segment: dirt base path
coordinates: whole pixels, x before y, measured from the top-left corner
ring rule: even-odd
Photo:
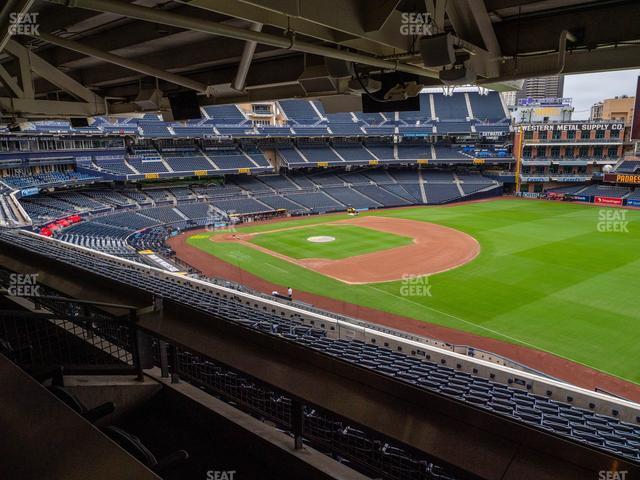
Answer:
[[[640,385],[632,383],[549,353],[454,329],[417,320],[305,292],[295,291],[293,295],[296,299],[333,312],[357,318],[418,335],[434,338],[453,344],[468,345],[495,353],[560,379],[590,390],[598,388],[640,403]],[[169,239],[168,243],[175,252],[178,258],[208,276],[222,278],[245,285],[250,288],[269,294],[274,291],[286,291],[287,285],[277,285],[260,278],[188,244],[187,240],[189,236],[199,233],[205,233],[205,229],[185,233]],[[272,220],[267,223],[278,223]]]
[[[413,242],[409,245],[358,255],[356,250],[353,256],[342,259],[295,259],[283,254],[269,250],[250,241],[252,237],[268,232],[225,234],[212,236],[212,241],[236,242],[348,284],[366,284],[399,280],[408,276],[420,276],[438,273],[457,267],[470,261],[480,253],[480,245],[474,238],[463,232],[447,227],[431,223],[398,218],[369,216],[352,218],[322,225],[348,224],[412,238]],[[287,230],[292,228],[278,230],[276,226],[271,232]]]

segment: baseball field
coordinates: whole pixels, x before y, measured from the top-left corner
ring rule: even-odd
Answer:
[[[512,199],[436,207],[420,207],[364,213],[354,219],[345,214],[307,217],[240,227],[233,233],[190,233],[187,244],[273,284],[313,294],[552,353],[586,366],[640,384],[640,211],[625,210],[564,203]]]

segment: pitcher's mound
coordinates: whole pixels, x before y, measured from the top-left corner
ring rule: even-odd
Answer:
[[[335,241],[335,237],[331,236],[312,236],[307,238],[307,241],[314,243],[326,243],[330,242]]]

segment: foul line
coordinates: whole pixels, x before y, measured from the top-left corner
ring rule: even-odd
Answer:
[[[551,353],[530,343],[502,333],[489,328],[482,325],[471,322],[459,317],[419,303],[408,299],[404,297],[401,297],[380,289],[374,286],[371,286],[372,289],[393,297],[394,299],[412,303],[426,309],[451,318],[466,324],[494,334],[538,350]]]

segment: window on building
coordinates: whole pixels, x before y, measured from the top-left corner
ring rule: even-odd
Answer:
[[[552,147],[551,150],[551,157],[554,158],[559,158],[560,156],[560,147]]]
[[[529,140],[533,139],[533,131],[525,131],[524,136],[525,139]]]
[[[610,157],[614,158],[618,156],[618,148],[616,147],[609,147],[607,151],[607,155]]]
[[[603,148],[600,146],[596,146],[598,147],[594,147],[594,157],[602,157],[603,153]]]
[[[588,147],[580,147],[579,152],[579,156],[585,158],[583,157],[588,157]]]
[[[567,139],[575,139],[576,137],[576,131],[568,131],[567,134]]]
[[[271,105],[269,104],[254,104],[252,107],[253,113],[258,114],[271,114]]]
[[[525,158],[530,158],[531,156],[532,150],[530,146],[525,146],[523,149],[522,156]]]
[[[574,151],[573,147],[566,147],[564,156],[567,158],[573,158],[574,156]]]
[[[618,130],[612,130],[610,133],[610,138],[619,138],[619,135],[620,131]]]
[[[600,139],[604,138],[605,131],[603,130],[597,130],[596,133],[595,137],[596,139]]]
[[[561,138],[561,132],[560,130],[556,130],[552,132],[552,139],[557,140]]]

